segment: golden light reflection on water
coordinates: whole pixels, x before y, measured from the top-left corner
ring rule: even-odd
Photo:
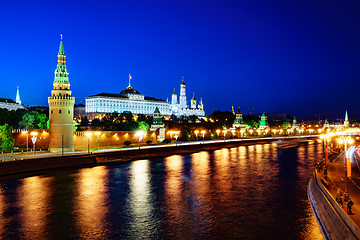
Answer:
[[[4,212],[6,208],[6,204],[4,199],[2,187],[0,185],[0,237],[4,234],[6,221],[4,214]]]
[[[76,219],[75,221],[79,230],[79,234],[81,238],[90,238],[97,239],[106,238],[106,225],[106,215],[108,211],[107,202],[108,197],[107,194],[107,178],[108,170],[103,166],[99,166],[97,167],[80,169],[77,181],[77,193],[74,201],[76,212]]]
[[[38,176],[23,179],[23,183],[19,189],[19,193],[20,197],[19,206],[21,209],[21,214],[20,218],[22,222],[22,231],[26,239],[46,239],[45,233],[47,228],[49,203],[51,195],[51,190],[49,185],[53,178],[42,178]]]
[[[132,215],[131,231],[133,235],[134,239],[141,238],[146,239],[151,238],[150,229],[156,227],[152,221],[153,206],[151,202],[150,169],[150,160],[139,160],[131,163],[130,170],[131,174],[130,185],[130,194],[129,196],[130,208]]]
[[[178,155],[174,155],[166,158],[164,162],[166,170],[165,190],[165,201],[169,223],[170,223],[169,230],[175,232],[179,231],[181,227],[180,224],[188,225],[189,223],[185,213],[183,210],[184,206],[181,191],[183,183],[183,165],[182,156]]]

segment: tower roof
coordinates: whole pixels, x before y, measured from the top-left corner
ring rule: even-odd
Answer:
[[[186,86],[186,84],[184,82],[184,77],[182,77],[182,81],[181,86]]]
[[[241,114],[240,108],[239,106],[237,113],[237,114]]]
[[[197,101],[193,92],[193,99],[192,97],[191,101]]]
[[[348,121],[348,114],[346,109],[345,117],[345,121]]]
[[[62,33],[61,35],[61,39],[59,48],[59,52],[57,53],[61,54],[65,54],[64,51],[63,43],[62,38]]]
[[[174,93],[171,95],[176,96],[177,95],[175,91],[175,87],[174,89]]]
[[[159,113],[160,115],[160,112],[158,108],[159,107],[156,107],[154,113]]]

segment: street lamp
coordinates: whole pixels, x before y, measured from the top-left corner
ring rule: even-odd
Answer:
[[[89,142],[90,136],[93,134],[90,132],[86,132],[85,134],[88,138],[88,154],[90,154],[89,147]]]
[[[195,130],[194,132],[196,136],[196,141],[198,136],[199,130]]]
[[[39,133],[35,132],[31,132],[31,135],[34,137],[31,138],[33,145],[33,154],[35,154],[35,149],[36,145],[37,135]]]
[[[344,143],[344,159],[345,177],[345,188],[344,201],[348,201],[349,197],[348,189],[348,185],[347,180],[348,176],[351,176],[351,167],[350,158],[348,158],[346,157],[347,149],[347,143],[352,144],[354,143],[354,140],[348,135],[342,135],[341,137],[340,135],[339,143],[342,144]]]
[[[217,129],[219,130],[216,130],[217,136],[219,139],[219,135],[221,131],[222,130]]]
[[[274,137],[276,134],[276,129],[274,129],[272,130]]]
[[[226,134],[227,130],[225,128],[223,131],[224,142],[226,138]]]
[[[139,138],[139,150],[140,148],[140,143],[142,140],[145,133],[143,130],[138,130],[140,131],[137,131],[135,135]]]
[[[97,150],[99,150],[99,141],[98,137],[100,134],[100,132],[96,131],[98,132],[95,132],[96,137],[97,137],[96,141],[97,145]]]

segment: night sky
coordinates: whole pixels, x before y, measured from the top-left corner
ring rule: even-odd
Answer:
[[[0,18],[1,26],[1,57],[0,61],[1,79],[0,97],[15,99],[16,86],[20,86],[21,99],[24,105],[47,105],[47,98],[51,92],[61,32],[62,32],[71,88],[77,103],[85,103],[85,97],[102,92],[118,93],[127,87],[129,72],[133,77],[132,86],[142,94],[169,100],[175,87],[178,94],[182,75],[187,85],[187,96],[189,101],[194,91],[197,99],[203,98],[206,114],[219,110],[231,110],[231,106],[241,107],[243,113],[254,112],[284,112],[298,118],[311,118],[320,113],[321,118],[342,117],[347,108],[350,118],[360,117],[359,99],[360,77],[360,3],[356,1],[213,1],[177,0],[157,1],[151,0],[137,1],[2,1]]]

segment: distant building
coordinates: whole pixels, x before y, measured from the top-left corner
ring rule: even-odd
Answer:
[[[323,125],[324,130],[325,128],[329,128],[330,126],[330,125],[327,119],[326,119]]]
[[[350,123],[349,125],[348,114],[346,110],[345,117],[344,126],[345,128],[349,128],[349,127]]]
[[[264,129],[268,128],[267,117],[265,114],[265,112],[264,112],[261,117],[259,128],[260,129]]]
[[[158,141],[157,140],[161,141],[165,139],[165,129],[164,125],[162,121],[161,115],[159,110],[156,106],[156,108],[153,114],[153,121],[151,125],[150,131],[154,131],[156,133],[155,136],[154,141]]]
[[[180,116],[190,116],[194,115],[201,118],[205,117],[205,113],[204,108],[202,101],[202,99],[201,98],[198,104],[194,94],[193,93],[193,97],[190,102],[190,107],[188,104],[186,98],[186,85],[184,82],[184,77],[181,84],[180,85],[180,90],[179,103],[178,100],[177,95],[174,88],[174,93],[172,94],[171,105],[170,104],[171,115]]]
[[[244,128],[246,127],[245,123],[243,119],[242,113],[241,112],[239,107],[234,121],[234,122],[232,126],[234,128]],[[233,111],[234,111],[233,107],[232,110]]]
[[[298,129],[297,122],[296,118],[294,117],[292,125],[292,129]]]
[[[19,91],[19,87],[17,87],[16,99],[15,101],[11,99],[4,98],[0,98],[0,108],[3,108],[8,110],[9,111],[13,110],[16,111],[18,109],[25,109],[25,108],[21,103]]]
[[[133,114],[137,114],[152,115],[157,107],[163,115],[170,115],[170,105],[166,100],[159,99],[152,97],[148,97],[141,94],[136,90],[131,87],[130,82],[132,78],[129,73],[129,86],[124,90],[119,93],[101,93],[87,97],[86,96],[85,103],[85,113],[117,113],[130,112]]]

